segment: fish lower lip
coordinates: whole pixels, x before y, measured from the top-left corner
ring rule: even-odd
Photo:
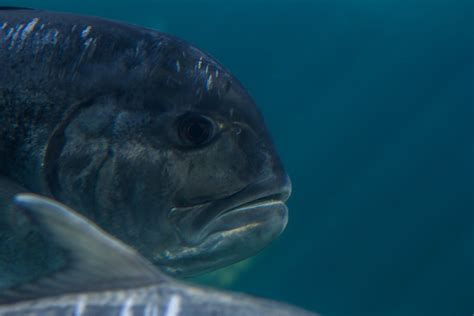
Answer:
[[[278,227],[278,234],[283,230],[286,225],[287,219],[287,208],[284,202],[278,199],[269,198],[265,199],[261,199],[248,203],[239,206],[228,210],[224,213],[222,213],[204,226],[200,233],[201,240],[206,240],[212,236],[228,236],[233,235],[237,236],[243,233],[248,235],[252,231],[258,230],[262,231],[263,227],[266,232],[275,231],[275,227]],[[261,235],[257,239],[262,238]]]

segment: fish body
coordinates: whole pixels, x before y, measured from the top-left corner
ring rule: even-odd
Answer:
[[[48,196],[64,203],[85,215],[110,233],[136,248],[146,257],[169,274],[188,276],[221,267],[253,255],[282,232],[288,222],[285,202],[291,193],[291,184],[276,151],[259,110],[243,86],[216,60],[187,42],[161,32],[133,25],[97,18],[45,11],[0,7],[0,179],[2,200],[7,201],[18,192],[32,192]],[[30,223],[13,211],[11,206],[0,203],[0,249],[0,284],[14,274],[21,278],[36,277],[59,261],[57,252],[30,228]]]
[[[35,195],[21,195],[15,200],[40,227],[41,232],[46,233],[68,251],[70,260],[65,269],[48,278],[11,290],[0,297],[3,302],[0,306],[0,315],[5,316],[27,315],[46,316],[64,315],[105,316],[119,315],[152,316],[206,316],[210,315],[229,316],[310,316],[315,314],[295,307],[273,301],[255,298],[247,295],[224,292],[192,286],[176,281],[160,272],[136,252],[100,229],[91,222],[58,203]],[[111,273],[105,271],[113,269]]]
[[[37,316],[115,316],[123,315],[134,316],[208,316],[212,315],[221,316],[315,316],[315,314],[305,310],[282,303],[258,298],[238,293],[229,293],[182,284],[168,284],[158,286],[100,293],[89,293],[73,295],[66,295],[0,307],[0,316],[22,316],[26,315]]]

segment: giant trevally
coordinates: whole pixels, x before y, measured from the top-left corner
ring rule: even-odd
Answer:
[[[90,221],[59,203],[42,197],[29,194],[16,196],[16,201],[26,212],[41,231],[47,234],[64,249],[68,252],[69,261],[62,271],[51,276],[9,291],[0,297],[4,304],[0,306],[0,315],[5,316],[27,315],[46,316],[66,315],[85,316],[99,315],[104,316],[114,315],[129,316],[250,316],[310,316],[315,314],[277,302],[253,298],[242,294],[231,294],[184,284],[164,275],[154,266],[132,249],[106,233]]]
[[[30,227],[27,220],[14,215],[5,201],[16,193],[24,191],[47,195],[79,211],[114,236],[131,245],[152,262],[170,274],[189,275],[227,265],[254,254],[281,233],[287,222],[287,209],[285,202],[290,195],[291,185],[255,103],[240,83],[212,57],[182,40],[154,30],[99,18],[36,10],[0,7],[0,191],[3,195],[0,218],[0,281],[12,274],[26,276],[39,273],[52,262],[57,262],[57,255]]]

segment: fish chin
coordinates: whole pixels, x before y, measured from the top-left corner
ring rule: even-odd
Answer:
[[[175,252],[168,252],[166,257],[156,258],[156,263],[170,274],[181,276],[191,276],[220,268],[239,261],[253,255],[266,246],[285,229],[288,219],[288,209],[283,201],[275,200],[264,200],[242,206],[228,211],[207,224],[201,232],[201,241],[197,244],[184,246]]]

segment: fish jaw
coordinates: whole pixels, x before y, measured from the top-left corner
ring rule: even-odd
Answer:
[[[268,245],[270,241],[274,240],[285,229],[288,219],[288,210],[285,204],[279,201],[265,204],[247,207],[229,212],[217,219],[212,226],[222,228],[222,230],[216,230],[209,234],[201,243],[181,248],[179,252],[175,253],[170,251],[166,253],[167,257],[159,256],[155,258],[158,265],[165,271],[170,274],[179,276],[188,277],[217,269],[242,260],[253,255]],[[260,213],[262,216],[255,217],[253,221],[248,221],[248,216],[250,212]],[[246,224],[240,225],[235,224],[239,219],[244,217],[246,218]]]
[[[190,276],[209,271],[237,262],[255,254],[266,246],[283,232],[288,222],[288,208],[285,203],[291,193],[291,182],[286,176],[277,188],[261,190],[271,183],[273,185],[278,182],[273,179],[255,184],[230,197],[196,206],[174,210],[170,213],[171,219],[177,231],[181,241],[180,247],[174,251],[169,250],[154,257],[154,262],[170,274],[184,276]]]

